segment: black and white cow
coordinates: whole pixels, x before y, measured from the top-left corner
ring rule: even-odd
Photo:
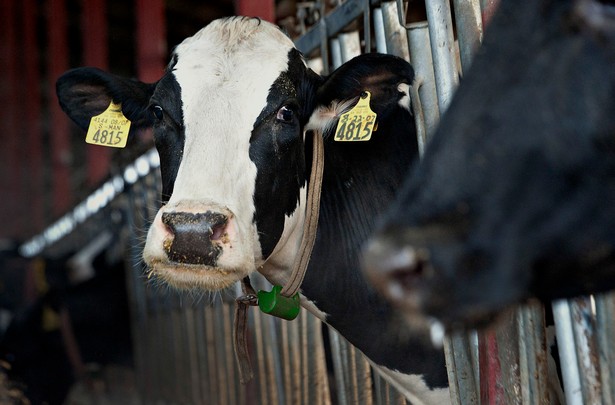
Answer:
[[[312,137],[305,134],[312,129],[324,132],[325,156],[319,227],[311,261],[302,287],[303,303],[338,331],[377,364],[411,375],[413,397],[417,403],[445,403],[449,401],[443,353],[428,346],[426,337],[412,335],[398,323],[398,314],[363,280],[359,265],[359,248],[373,230],[377,218],[392,199],[405,174],[418,153],[408,91],[414,77],[412,67],[402,59],[382,54],[365,54],[346,63],[326,78],[311,71],[291,41],[274,25],[255,19],[235,17],[214,21],[175,49],[167,72],[157,83],[146,84],[113,76],[96,69],[82,68],[68,72],[58,81],[57,89],[62,108],[83,128],[87,128],[90,118],[104,110],[112,99],[122,103],[122,110],[136,127],[153,126],[156,146],[160,154],[164,204],[150,228],[143,256],[153,275],[178,288],[216,290],[230,286],[257,270],[273,283],[284,286],[300,244],[311,161]],[[352,108],[365,90],[371,93],[371,108],[377,113],[377,129],[369,142],[335,142],[333,135],[340,114]]]
[[[615,3],[607,1],[585,0],[538,0],[523,2],[503,0],[485,34],[485,40],[426,150],[425,157],[405,184],[385,224],[370,245],[365,259],[367,272],[381,290],[413,319],[425,315],[437,317],[449,326],[473,326],[487,323],[500,311],[533,295],[546,300],[608,290],[615,287]]]

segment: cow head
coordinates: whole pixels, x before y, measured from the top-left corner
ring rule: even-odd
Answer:
[[[428,146],[423,160],[406,183],[386,222],[368,247],[365,261],[367,273],[384,294],[404,309],[410,317],[430,316],[438,318],[450,326],[476,326],[491,321],[496,313],[531,296],[549,299],[615,288],[615,7],[605,2],[588,0],[515,2],[502,0],[500,7],[485,35],[485,41],[460,86],[436,133]]]
[[[122,103],[124,114],[137,126],[152,126],[156,145],[160,156],[164,204],[157,214],[148,234],[143,256],[152,273],[168,283],[181,288],[221,289],[241,279],[267,262],[271,281],[282,283],[298,248],[303,224],[305,198],[311,159],[311,138],[305,135],[308,130],[322,131],[336,122],[339,115],[355,104],[363,90],[372,92],[372,107],[378,114],[386,114],[386,105],[378,100],[391,99],[390,89],[397,93],[407,91],[398,78],[408,73],[403,61],[381,55],[367,55],[349,62],[329,77],[323,78],[310,70],[293,44],[277,27],[257,19],[235,17],[215,21],[176,47],[166,74],[156,83],[146,84],[121,78],[90,68],[77,69],[66,74],[59,80],[57,88],[62,108],[83,128],[87,127],[89,118],[103,110],[111,100]]]

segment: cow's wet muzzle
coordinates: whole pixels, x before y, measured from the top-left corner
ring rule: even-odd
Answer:
[[[168,227],[173,237],[165,242],[164,249],[171,261],[184,264],[206,265],[211,266],[215,265],[223,250],[220,244],[226,234],[225,230],[228,220],[227,216],[216,212],[208,211],[203,213],[175,212],[167,212],[162,214],[162,223]]]

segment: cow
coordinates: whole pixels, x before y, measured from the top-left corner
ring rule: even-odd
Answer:
[[[406,179],[400,193],[364,250],[363,266],[370,281],[414,322],[436,318],[449,330],[487,326],[496,320],[501,313],[534,296],[544,301],[606,291],[615,287],[615,84],[615,7],[613,3],[590,0],[546,0],[522,2],[503,0],[484,36],[484,41],[425,151],[424,158]]]
[[[388,372],[404,374],[415,385],[409,389],[416,403],[449,403],[444,354],[430,346],[428,336],[414,335],[400,324],[400,315],[367,284],[360,271],[359,252],[384,209],[389,205],[418,152],[409,94],[414,78],[413,68],[403,59],[384,54],[365,54],[352,59],[324,78],[310,69],[292,41],[275,25],[253,18],[231,17],[214,21],[176,47],[164,76],[152,85],[119,77],[91,68],[78,68],[68,72],[57,81],[57,93],[63,110],[84,130],[92,117],[102,112],[114,100],[135,128],[152,127],[161,165],[163,204],[150,227],[142,256],[153,276],[178,289],[218,290],[234,285],[257,270],[275,285],[285,285],[300,245],[312,158],[313,130],[324,140],[324,165],[319,220],[313,252],[301,289],[302,303]],[[367,97],[371,108],[377,115],[369,142],[336,142],[335,134],[340,115]]]

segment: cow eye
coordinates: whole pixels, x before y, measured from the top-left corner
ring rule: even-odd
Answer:
[[[163,119],[164,115],[162,107],[158,105],[154,105],[150,107],[150,110],[155,119],[159,121]]]
[[[287,122],[292,122],[294,116],[294,112],[292,108],[286,105],[280,108],[277,113],[276,118],[278,121]]]

